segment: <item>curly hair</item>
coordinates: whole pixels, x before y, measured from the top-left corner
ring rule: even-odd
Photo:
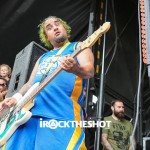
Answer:
[[[46,18],[42,21],[41,22],[38,26],[39,27],[39,31],[38,34],[39,32],[39,37],[42,43],[44,43],[45,46],[49,48],[52,48],[53,47],[51,43],[49,43],[51,42],[47,40],[45,31],[44,26],[45,21],[50,18],[56,18],[61,24],[62,22],[62,24],[64,27],[67,33],[67,37],[69,38],[70,36],[71,28],[66,22],[59,18],[55,16],[50,16]]]

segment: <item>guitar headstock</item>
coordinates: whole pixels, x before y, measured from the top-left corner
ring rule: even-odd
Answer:
[[[82,49],[86,49],[85,48],[93,46],[100,36],[102,36],[102,34],[106,33],[110,28],[111,24],[110,26],[110,22],[106,22],[101,26],[91,35],[84,41],[82,43],[80,48]]]

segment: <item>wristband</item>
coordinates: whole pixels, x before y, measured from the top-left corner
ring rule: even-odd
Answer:
[[[17,101],[17,102],[23,97],[22,94],[18,93],[17,93],[12,96],[12,97],[16,99]]]

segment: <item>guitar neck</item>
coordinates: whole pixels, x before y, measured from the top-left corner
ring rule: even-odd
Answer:
[[[15,108],[16,109],[17,107],[17,111],[21,109],[32,99],[34,99],[35,96],[48,84],[62,71],[62,68],[60,67],[58,67],[53,73],[42,81],[38,86],[33,89],[31,93],[27,96],[25,96],[25,97],[22,101],[21,100]],[[79,47],[79,49],[77,49],[73,52],[71,56],[74,58],[82,51]]]

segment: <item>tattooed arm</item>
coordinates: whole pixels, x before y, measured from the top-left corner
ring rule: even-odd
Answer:
[[[104,150],[113,150],[113,149],[109,142],[108,143],[107,137],[108,137],[106,133],[102,133],[102,144],[104,148]]]

